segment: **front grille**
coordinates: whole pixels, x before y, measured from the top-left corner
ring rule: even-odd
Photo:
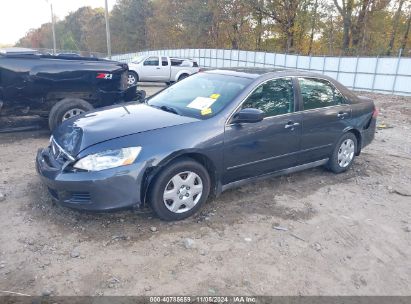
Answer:
[[[71,193],[71,196],[69,201],[72,203],[88,203],[92,200],[91,199],[90,193],[86,192],[80,192],[76,193]]]

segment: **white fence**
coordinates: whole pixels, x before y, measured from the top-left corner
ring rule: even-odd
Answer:
[[[411,58],[399,57],[339,57],[317,56],[307,56],[283,54],[249,51],[215,49],[176,49],[172,50],[156,50],[118,55],[113,56],[111,59],[126,62],[130,62],[135,56],[142,55],[158,55],[195,58],[200,66],[217,68],[222,67],[273,67],[307,70],[327,75],[336,79],[349,88],[356,90],[369,91],[402,95],[411,95]]]

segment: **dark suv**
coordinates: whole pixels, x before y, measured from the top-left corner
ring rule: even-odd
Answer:
[[[52,130],[63,121],[97,107],[107,106],[116,103],[138,99],[140,92],[136,91],[136,86],[129,88],[127,84],[128,68],[127,64],[97,58],[43,55],[33,50],[22,49],[0,50],[0,116],[7,115],[40,115],[49,119],[49,126]]]

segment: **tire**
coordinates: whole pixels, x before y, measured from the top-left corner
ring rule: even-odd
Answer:
[[[51,110],[49,114],[49,127],[51,131],[55,129],[58,126],[65,120],[93,109],[93,106],[84,100],[80,99],[72,98],[65,98],[54,105]],[[68,113],[71,111],[70,116]]]
[[[335,146],[331,157],[327,165],[330,170],[335,173],[341,173],[347,171],[352,164],[354,160],[356,154],[357,148],[357,138],[353,133],[349,132],[343,135],[340,139]]]
[[[175,221],[184,219],[191,216],[198,211],[208,198],[210,191],[210,178],[206,169],[199,163],[189,158],[184,158],[173,162],[163,169],[154,180],[148,196],[150,205],[157,216],[163,220],[170,221]],[[198,193],[201,187],[202,192]],[[172,183],[175,179],[176,184]]]
[[[188,77],[190,75],[186,74],[183,74],[179,76],[178,81],[180,81]]]
[[[129,87],[136,85],[137,85],[138,81],[139,81],[139,77],[137,73],[133,71],[128,71],[128,82],[127,82]]]

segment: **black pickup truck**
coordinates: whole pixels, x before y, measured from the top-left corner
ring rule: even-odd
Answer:
[[[44,55],[32,50],[20,49],[0,50],[0,116],[37,115],[48,118],[50,130],[52,130],[65,120],[95,108],[144,98],[145,91],[137,91],[136,86],[128,87],[128,68],[127,64],[101,59],[85,57],[61,56]]]

